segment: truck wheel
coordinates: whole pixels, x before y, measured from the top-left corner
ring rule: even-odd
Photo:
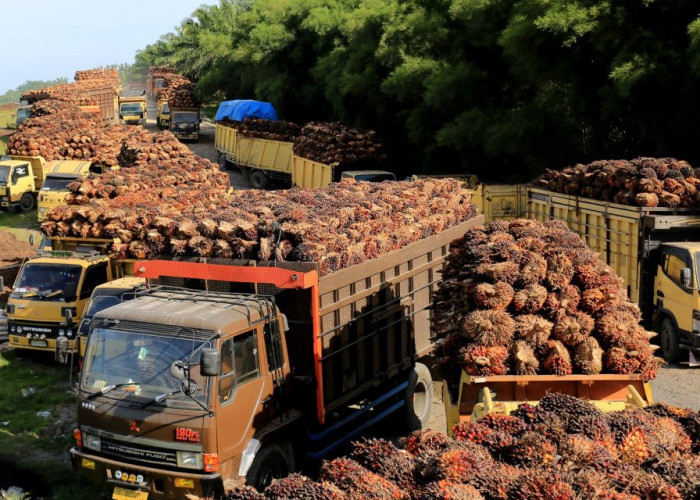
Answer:
[[[427,427],[429,423],[432,408],[433,392],[432,378],[429,369],[423,364],[417,362],[411,371],[408,378],[408,385],[405,395],[405,411],[407,427],[411,431],[422,429]]]
[[[660,331],[660,342],[661,352],[664,358],[665,359],[670,362],[676,362],[684,358],[685,351],[679,348],[679,338],[678,333],[674,324],[670,318],[667,317],[662,320]]]
[[[250,182],[251,186],[255,189],[263,189],[267,186],[268,182],[268,178],[262,171],[258,170],[250,171]]]
[[[18,206],[17,207],[17,212],[23,212],[28,211],[33,209],[35,205],[35,200],[34,196],[30,193],[24,193],[21,198]]]
[[[227,170],[227,166],[228,162],[227,163],[226,157],[224,153],[219,153],[218,159],[218,163],[219,165],[221,170]]]
[[[261,492],[275,479],[284,477],[290,474],[293,470],[294,465],[291,450],[291,446],[286,446],[274,443],[271,443],[266,445],[258,451],[250,468],[246,476],[246,482]]]

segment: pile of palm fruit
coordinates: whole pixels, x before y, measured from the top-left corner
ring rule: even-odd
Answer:
[[[240,133],[245,136],[285,142],[294,142],[300,133],[301,127],[293,122],[278,120],[278,121],[255,118],[246,118],[242,121],[236,121],[225,118],[218,123],[234,128]]]
[[[438,338],[438,363],[445,378],[452,381],[457,380],[462,369],[475,376],[514,374],[519,375],[552,374],[556,375],[612,373],[619,374],[641,374],[645,381],[655,378],[661,360],[653,355],[655,348],[649,341],[655,334],[647,331],[640,325],[641,315],[638,307],[630,301],[620,278],[561,221],[542,223],[531,220],[520,219],[513,221],[497,221],[486,227],[471,229],[460,239],[453,242],[441,283],[433,301],[432,330]]]
[[[601,160],[586,165],[578,164],[560,171],[548,170],[535,181],[535,185],[557,192],[590,198],[609,202],[646,207],[695,207],[700,201],[700,172],[685,161],[681,161],[671,158],[639,158],[632,160]]]
[[[317,262],[322,275],[374,258],[464,222],[477,214],[469,192],[455,179],[425,179],[417,181],[374,184],[349,180],[316,190],[263,191],[239,190],[227,201],[224,197],[227,178],[215,169],[196,164],[194,155],[162,161],[157,156],[149,168],[122,169],[70,184],[71,202],[82,204],[59,207],[50,212],[42,228],[47,235],[121,239],[120,255],[138,258],[152,257],[161,253],[191,256],[310,262]],[[153,175],[160,164],[163,168],[162,174]]]
[[[489,414],[477,422],[464,421],[453,428],[454,439],[430,430],[417,431],[406,438],[399,447],[382,439],[366,439],[356,443],[350,455],[323,463],[317,482],[296,473],[275,481],[261,494],[249,486],[230,490],[224,498],[230,500],[297,499],[408,499],[569,500],[579,499],[632,500],[691,499],[700,497],[700,412],[660,404],[605,414],[587,401],[554,392],[544,397],[537,406],[523,404],[510,415]]]
[[[381,145],[375,141],[375,132],[371,130],[366,131],[348,127],[338,122],[327,123],[323,122],[310,122],[303,126],[299,135],[295,140],[294,149],[294,154],[298,156],[329,165],[338,164],[347,167],[351,165],[360,165],[385,159],[381,151]]]

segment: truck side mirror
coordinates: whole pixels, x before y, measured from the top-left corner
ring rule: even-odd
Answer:
[[[680,277],[682,285],[686,288],[691,288],[692,282],[692,278],[691,269],[689,268],[683,268],[680,273]]]
[[[206,348],[208,349],[202,349],[200,365],[200,374],[207,377],[218,376],[221,370],[221,353],[216,349]]]
[[[56,339],[56,345],[55,358],[56,362],[63,364],[67,364],[68,358],[67,352],[68,350],[68,340],[65,336],[61,336]]]

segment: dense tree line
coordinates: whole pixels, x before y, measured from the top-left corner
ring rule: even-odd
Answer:
[[[282,118],[295,121],[340,120],[352,126],[374,128],[388,148],[392,169],[400,173],[428,172],[443,173],[470,172],[492,180],[529,180],[543,170],[601,158],[629,158],[642,155],[676,156],[700,165],[698,86],[700,74],[700,6],[689,0],[221,0],[218,5],[200,7],[174,31],[137,53],[135,71],[143,72],[151,65],[169,64],[197,82],[196,92],[205,100],[251,98],[273,102]]]
[[[21,95],[29,91],[44,88],[55,85],[63,84],[68,82],[67,78],[63,77],[48,81],[36,80],[30,80],[18,86],[17,88],[6,91],[4,94],[0,95],[0,105],[12,103],[13,104],[19,104]]]

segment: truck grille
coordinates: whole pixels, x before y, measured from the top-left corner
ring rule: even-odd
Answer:
[[[126,444],[122,442],[102,437],[101,448],[102,453],[109,456],[147,464],[151,464],[168,465],[173,467],[177,467],[177,461],[176,452],[172,450],[166,450],[131,444]]]

